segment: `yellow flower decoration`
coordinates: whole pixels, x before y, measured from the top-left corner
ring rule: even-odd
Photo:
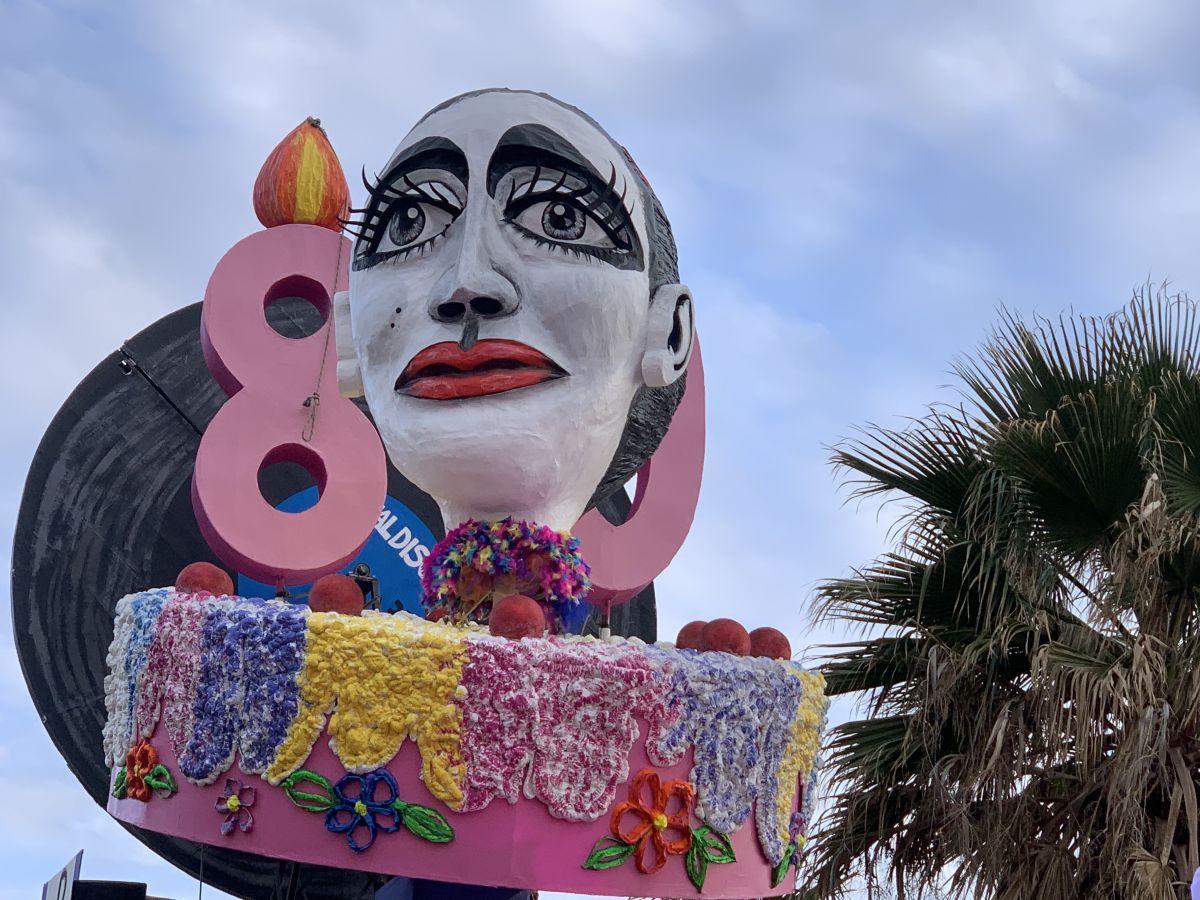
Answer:
[[[777,782],[780,786],[795,785],[801,775],[807,776],[815,764],[820,742],[820,730],[827,702],[824,692],[825,680],[821,674],[802,670],[799,666],[789,665],[793,675],[801,680],[805,689],[800,706],[792,723],[790,736],[777,775]],[[774,815],[780,841],[786,847],[790,840],[789,831],[793,802],[795,798],[793,791],[781,789],[776,794]]]
[[[331,748],[349,772],[367,773],[385,765],[397,754],[405,739],[414,739],[422,757],[424,781],[430,792],[453,809],[461,805],[465,770],[461,749],[461,711],[454,701],[467,654],[465,634],[399,616],[379,615],[352,617],[329,613],[315,613],[310,616],[306,660],[299,676],[300,700],[298,713],[266,775],[275,785],[304,764],[327,721]]]

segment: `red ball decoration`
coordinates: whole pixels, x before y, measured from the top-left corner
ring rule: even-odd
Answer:
[[[703,629],[701,633],[701,649],[705,651],[720,651],[742,656],[748,655],[751,648],[750,636],[744,627],[736,621],[726,618],[721,618],[709,622]]]
[[[361,615],[364,605],[364,596],[357,583],[353,578],[340,574],[328,574],[318,579],[309,591],[308,604],[312,612],[334,612],[355,616]]]
[[[704,629],[708,623],[702,620],[697,620],[687,624],[680,630],[675,643],[677,649],[687,649],[698,650],[702,649],[701,636]]]
[[[489,629],[491,634],[517,640],[526,637],[541,636],[546,627],[546,619],[541,606],[535,599],[515,593],[501,599],[494,604],[489,619]]]
[[[777,629],[770,627],[759,627],[749,632],[750,644],[750,655],[775,659],[790,659],[792,654],[790,644],[787,637]]]
[[[179,572],[175,584],[175,591],[182,593],[206,593],[218,596],[229,596],[234,594],[234,584],[229,574],[214,564],[207,562],[194,562],[186,566]]]

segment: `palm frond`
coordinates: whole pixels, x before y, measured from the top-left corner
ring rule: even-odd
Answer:
[[[828,647],[824,667],[831,693],[864,693],[868,716],[833,728],[827,746],[830,805],[811,839],[804,898],[840,897],[857,878],[894,885],[895,895],[991,900],[1181,900],[1200,857],[1200,450],[1200,316],[1190,300],[1144,292],[1111,317],[1067,317],[1028,324],[1007,312],[978,357],[956,365],[971,404],[963,410],[934,409],[902,430],[870,428],[834,452],[833,463],[852,475],[854,496],[880,495],[903,502],[909,513],[892,549],[848,578],[827,581],[817,591],[818,616],[866,630],[859,640]]]

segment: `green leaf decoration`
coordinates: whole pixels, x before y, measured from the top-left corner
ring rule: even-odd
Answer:
[[[698,890],[702,890],[706,879],[709,862],[704,847],[703,840],[697,840],[697,833],[694,831],[692,843],[685,857],[685,867],[690,881]]]
[[[125,767],[121,767],[118,771],[115,783],[112,789],[112,796],[117,799],[124,799],[127,794],[127,773]]]
[[[316,813],[325,812],[336,804],[332,783],[328,779],[310,770],[300,769],[288,776],[281,784],[287,795],[294,805],[306,811]],[[316,786],[320,793],[310,790],[302,790],[299,786],[307,783]]]
[[[708,862],[721,864],[736,862],[736,857],[729,837],[723,833],[705,825],[693,831],[693,844],[699,841],[701,845],[703,854]]]
[[[455,834],[453,828],[441,813],[434,809],[416,804],[404,804],[398,800],[393,806],[401,816],[401,821],[406,829],[423,840],[434,843],[448,843],[454,840]]]
[[[795,858],[798,848],[796,843],[792,842],[789,846],[780,862],[773,870],[772,875],[771,887],[775,889],[784,879]]]
[[[155,791],[165,792],[168,796],[177,792],[177,785],[169,770],[162,764],[157,764],[145,777],[145,784]]]
[[[599,839],[593,847],[582,867],[589,870],[605,870],[617,867],[624,863],[633,853],[635,849],[635,845],[622,842],[611,836],[606,836]]]

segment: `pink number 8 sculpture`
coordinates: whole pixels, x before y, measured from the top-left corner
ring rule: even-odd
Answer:
[[[267,583],[300,584],[347,565],[365,543],[383,505],[386,489],[386,462],[377,430],[353,403],[339,395],[331,295],[347,287],[350,241],[332,230],[314,225],[289,224],[273,227],[243,239],[225,254],[211,276],[203,304],[201,335],[207,365],[229,397],[205,431],[198,451],[192,488],[194,505],[203,535],[220,559],[241,573]],[[299,464],[314,478],[320,495],[316,504],[300,513],[275,510],[261,495],[258,479],[261,469],[281,461]],[[302,296],[326,319],[319,331],[294,340],[276,333],[266,321],[265,310],[274,300]]]

